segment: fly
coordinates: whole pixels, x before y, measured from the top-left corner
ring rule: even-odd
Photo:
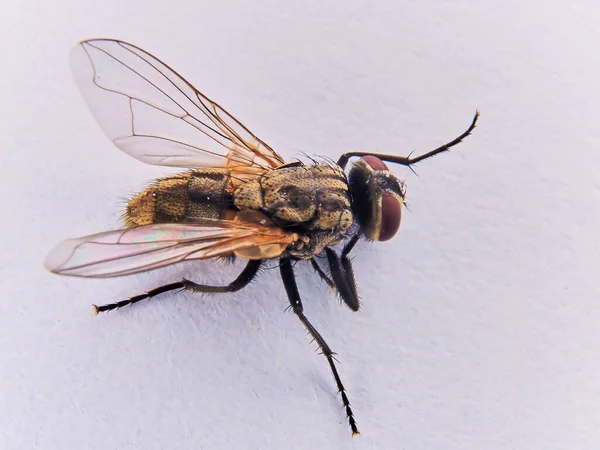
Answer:
[[[359,434],[353,411],[335,364],[332,350],[305,315],[295,279],[293,263],[300,260],[309,261],[320,278],[335,290],[351,310],[358,311],[360,304],[349,254],[359,239],[387,242],[399,229],[405,194],[405,184],[389,171],[386,162],[409,166],[446,151],[459,143],[473,131],[479,116],[477,111],[467,130],[455,139],[418,157],[348,151],[336,162],[288,162],[224,109],[201,93],[170,67],[142,49],[125,42],[111,39],[95,39],[80,42],[71,53],[71,68],[85,100],[100,126],[116,147],[144,163],[189,169],[179,174],[160,179],[129,200],[125,211],[123,228],[64,241],[52,250],[44,263],[49,271],[62,275],[101,278],[135,274],[185,261],[223,257],[247,259],[246,268],[227,286],[212,286],[183,279],[118,302],[94,307],[97,313],[113,310],[175,289],[212,294],[238,291],[249,284],[268,260],[279,260],[280,274],[292,309],[327,359],[342,400],[353,436]],[[325,257],[329,274],[314,259],[318,256]],[[345,169],[351,157],[359,157],[346,175]],[[343,243],[341,254],[332,248]]]

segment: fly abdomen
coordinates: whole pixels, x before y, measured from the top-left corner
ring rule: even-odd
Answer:
[[[233,203],[231,194],[226,190],[230,178],[227,172],[213,169],[191,171],[157,180],[146,189],[131,199],[128,203],[125,215],[126,225],[131,227],[159,223],[187,222],[202,219],[218,219],[223,217],[225,212],[231,209]]]
[[[230,178],[229,174],[222,171],[205,169],[207,170],[193,171],[188,186],[189,199],[187,203],[186,218],[190,220],[201,218],[207,218],[216,219],[223,218],[225,212],[233,209],[233,196],[228,190]]]

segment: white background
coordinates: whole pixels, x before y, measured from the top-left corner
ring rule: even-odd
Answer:
[[[600,10],[596,1],[319,2],[243,1],[46,1],[3,2],[0,24],[0,448],[5,449],[364,449],[592,449],[600,447]],[[116,280],[64,279],[44,272],[41,261],[59,240],[118,227],[123,198],[170,170],[144,165],[113,148],[87,111],[68,70],[67,54],[76,41],[91,37],[116,37],[140,45],[173,66],[201,90],[227,108],[288,159],[307,153],[333,157],[357,149],[403,154],[426,151],[455,137],[467,127],[476,108],[483,114],[474,135],[450,153],[418,165],[418,177],[400,167],[393,170],[408,183],[408,206],[399,235],[388,243],[357,245],[355,268],[363,303],[360,313],[351,313],[303,264],[297,275],[307,314],[339,355],[340,368],[362,435],[352,440],[328,367],[293,314],[284,311],[287,301],[276,270],[269,270],[253,285],[237,294],[203,298],[188,294],[170,295],[95,318],[89,304],[115,301],[185,275],[200,282],[228,282],[239,268],[199,263]]]

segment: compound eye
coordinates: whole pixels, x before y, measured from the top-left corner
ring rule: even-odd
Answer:
[[[382,198],[381,209],[381,227],[377,241],[386,241],[394,237],[398,230],[400,225],[401,219],[402,203],[397,197],[384,193]]]
[[[377,238],[378,241],[387,241],[394,237],[399,229],[401,218],[402,205],[401,200],[394,196],[384,192],[382,197],[381,208],[381,225],[378,237]],[[379,171],[389,170],[387,166],[383,161],[376,157],[371,155],[369,155],[362,158],[373,170]]]
[[[383,161],[376,157],[371,155],[367,155],[369,156],[364,156],[362,159],[374,170],[388,170],[387,166]]]

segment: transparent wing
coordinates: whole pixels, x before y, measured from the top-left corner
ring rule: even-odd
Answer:
[[[295,234],[285,232],[279,228],[248,224],[241,224],[234,221],[216,220],[195,224],[159,224],[109,231],[64,241],[55,247],[46,258],[44,265],[49,271],[63,275],[100,278],[122,276],[146,271],[184,261],[217,257],[243,251],[247,254],[249,249],[279,244],[281,253],[299,237]]]
[[[241,172],[256,173],[284,164],[284,160],[278,154],[220,106],[202,94],[170,67],[140,48],[125,42],[106,39],[95,39],[81,42],[72,50],[70,59],[72,72],[85,100],[101,128],[118,148],[137,159],[148,164],[191,168],[206,167],[232,167]]]

